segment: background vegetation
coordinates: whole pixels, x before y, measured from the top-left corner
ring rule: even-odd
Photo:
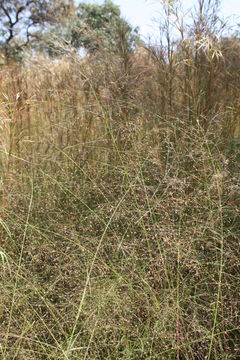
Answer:
[[[71,1],[59,7],[60,2],[40,1],[0,1],[2,64],[0,70],[0,88],[1,248],[0,359],[236,359],[240,358],[239,295],[240,265],[239,256],[240,210],[240,42],[237,34],[226,35],[226,25],[217,16],[218,1],[199,0],[197,9],[187,24],[176,1],[164,2],[162,21],[160,25],[161,37],[157,44],[143,44],[136,32],[121,16],[119,9],[109,1],[101,6],[80,4],[77,8]],[[38,21],[28,28],[37,15]]]

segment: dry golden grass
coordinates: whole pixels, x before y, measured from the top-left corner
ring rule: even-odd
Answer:
[[[1,255],[0,350],[2,359],[236,359],[240,357],[239,299],[240,264],[239,260],[240,210],[239,153],[239,81],[238,69],[222,43],[221,56],[211,59],[200,49],[195,49],[184,41],[176,46],[170,65],[163,52],[150,48],[131,55],[127,72],[120,57],[102,52],[99,56],[82,60],[70,52],[65,59],[53,62],[40,56],[34,60],[1,68],[0,77],[0,109],[1,131],[0,149],[1,169]]]

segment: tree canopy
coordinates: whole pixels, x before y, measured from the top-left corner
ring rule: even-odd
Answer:
[[[56,24],[66,12],[71,1],[61,0],[0,0],[0,45],[6,56],[13,56],[20,52],[25,47],[29,45],[34,41],[38,41],[41,37],[42,29],[49,24]]]
[[[121,17],[120,8],[112,2],[107,0],[102,5],[81,3],[77,8],[76,14],[77,16],[75,25],[72,31],[72,43],[76,48],[81,46],[92,51],[96,50],[100,47],[109,48],[113,51],[118,46],[121,39],[121,35],[125,34],[125,41],[127,41],[129,49],[132,47],[137,35],[137,29],[133,29],[127,21]]]
[[[37,48],[47,52],[51,55],[62,53],[57,40],[54,44],[54,39],[62,40],[76,50],[83,48],[92,53],[101,49],[124,52],[133,50],[135,42],[138,38],[137,32],[121,15],[120,8],[111,1],[107,0],[101,5],[97,4],[91,4],[83,2],[77,5],[71,0],[0,0],[0,45],[6,56],[16,55],[27,46]]]

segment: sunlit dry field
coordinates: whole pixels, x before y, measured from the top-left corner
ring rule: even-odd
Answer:
[[[5,64],[0,67],[0,91],[1,245],[0,358],[5,359],[217,359],[240,359],[239,295],[240,267],[239,253],[240,225],[239,213],[240,205],[240,80],[240,41],[235,37],[218,40],[211,34],[203,33],[201,46],[189,38],[157,47],[141,45],[131,54],[110,54],[102,49],[98,54],[81,58],[71,50],[63,57],[54,61],[42,55],[26,58],[24,62]]]

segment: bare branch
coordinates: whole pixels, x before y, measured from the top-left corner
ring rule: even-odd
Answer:
[[[13,37],[13,30],[14,24],[10,15],[8,11],[4,6],[3,1],[0,2],[0,7],[3,11],[6,17],[8,18],[9,25],[8,29],[9,33],[8,39],[7,37],[6,41],[8,44]]]

